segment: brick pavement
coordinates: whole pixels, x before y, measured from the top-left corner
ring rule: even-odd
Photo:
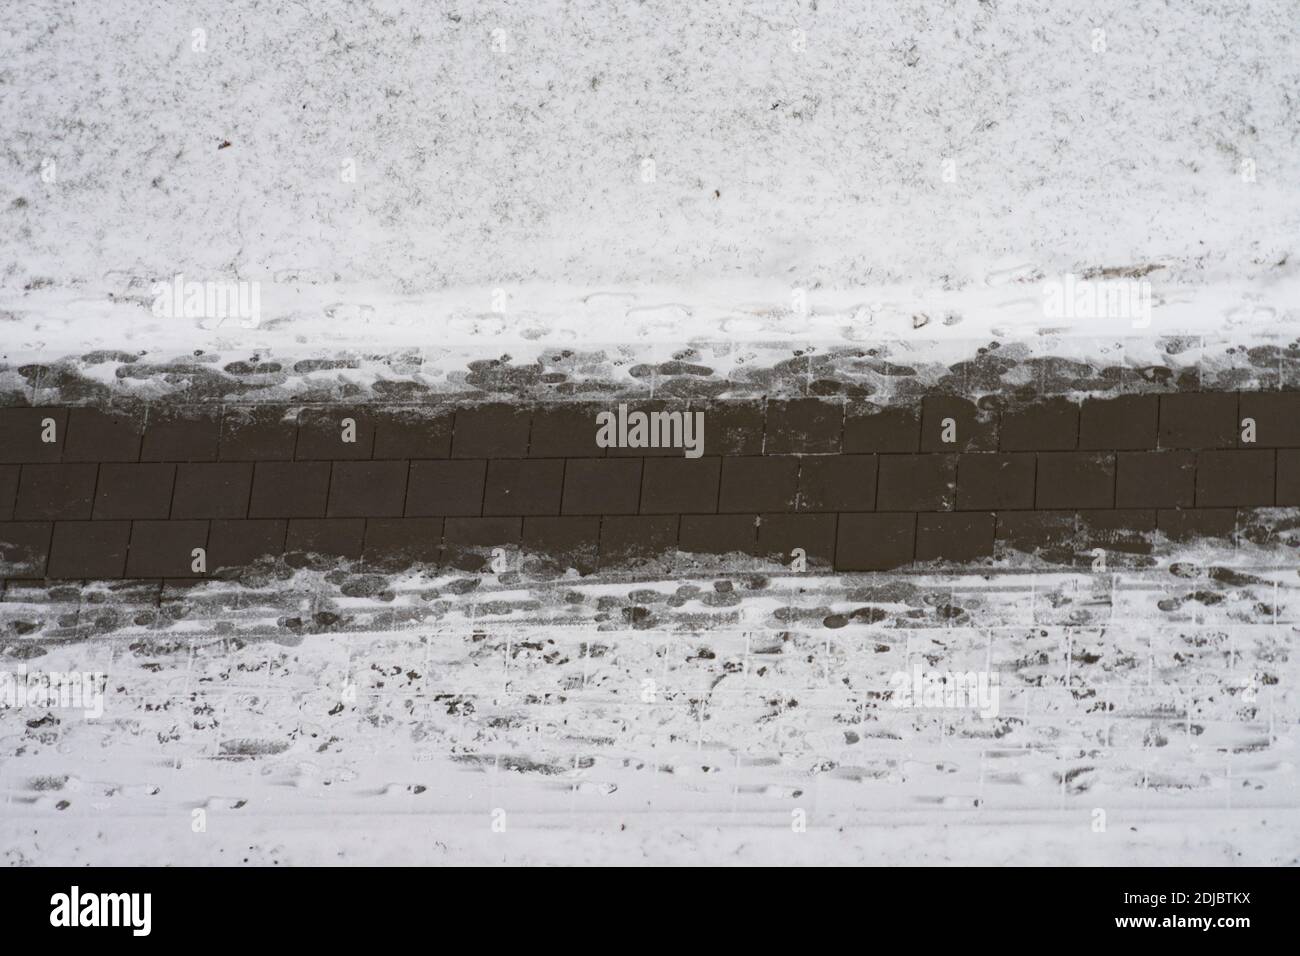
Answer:
[[[494,549],[521,550],[543,565],[588,573],[688,553],[748,555],[790,563],[793,549],[804,550],[810,567],[848,572],[896,569],[918,562],[979,563],[1021,551],[1053,563],[1087,563],[1099,547],[1120,563],[1149,552],[1154,531],[1176,540],[1248,534],[1261,525],[1260,509],[1300,505],[1300,392],[1179,392],[1069,401],[1055,398],[998,411],[952,396],[931,395],[914,407],[883,407],[835,399],[629,404],[630,410],[704,411],[704,456],[688,459],[679,448],[600,448],[595,417],[606,405],[257,406],[88,408],[14,407],[0,409],[0,574],[4,579],[197,578],[224,575],[267,556],[303,563],[344,558],[381,571],[422,564],[472,571],[485,569]]]

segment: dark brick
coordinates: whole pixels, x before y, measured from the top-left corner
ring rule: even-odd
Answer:
[[[793,562],[792,552],[797,548],[802,549],[806,554],[808,570],[821,566],[831,566],[834,560],[837,518],[836,514],[764,514],[758,528],[759,554],[788,566]]]
[[[724,515],[682,515],[679,537],[679,550],[683,552],[720,555],[736,552],[753,556],[757,551],[757,515],[728,514]]]
[[[916,453],[919,449],[921,421],[919,408],[909,407],[882,407],[872,404],[854,404],[847,407],[844,429],[844,452],[850,454],[875,453]]]
[[[295,457],[299,460],[363,460],[372,458],[376,428],[374,417],[368,410],[341,406],[332,406],[327,408],[308,408],[301,411]],[[353,441],[344,441],[345,435],[353,437]],[[344,427],[349,421],[352,427]]]
[[[1203,538],[1231,539],[1236,529],[1237,513],[1235,508],[1219,509],[1187,509],[1159,510],[1157,514],[1157,528],[1171,540],[1182,542]]]
[[[374,459],[447,459],[451,450],[453,414],[449,408],[431,407],[386,407],[373,413],[375,434],[373,454]]]
[[[1036,462],[1035,455],[1026,453],[1007,454],[985,453],[959,454],[957,461],[957,479],[956,508],[960,511],[978,511],[1028,509],[1034,507]]]
[[[529,554],[528,570],[543,570],[563,572],[572,567],[584,576],[596,570],[601,519],[597,517],[569,517],[533,516],[524,518],[521,543],[522,549]]]
[[[1236,447],[1238,430],[1237,421],[1237,397],[1235,393],[1181,393],[1160,396],[1160,421],[1159,444],[1161,448],[1214,449]]]
[[[66,409],[49,407],[17,407],[13,408],[0,408],[0,463],[53,463],[61,460],[67,429],[68,414]],[[41,439],[48,433],[56,440],[48,444]],[[53,432],[49,433],[45,424],[47,420],[53,420]]]
[[[166,519],[170,515],[173,485],[176,466],[172,464],[153,463],[120,464],[108,463],[100,466],[93,515],[97,519]]]
[[[1156,448],[1159,411],[1159,397],[1155,395],[1124,395],[1111,398],[1085,400],[1081,411],[1079,448],[1085,450],[1150,450]]]
[[[613,568],[633,566],[653,560],[676,549],[678,536],[679,518],[675,515],[610,516],[602,519],[599,563],[602,568]]]
[[[1128,509],[1079,511],[1077,518],[1077,535],[1076,548],[1080,551],[1079,564],[1090,564],[1094,557],[1089,553],[1096,548],[1130,554],[1148,554],[1152,549],[1150,537],[1156,530],[1156,512],[1152,510]]]
[[[75,408],[70,410],[63,458],[64,462],[139,462],[144,420],[143,412],[131,410],[118,410],[104,411],[92,408]]]
[[[48,577],[58,579],[84,579],[119,578],[123,574],[131,531],[131,521],[57,521],[54,526],[47,572]]]
[[[737,456],[760,455],[763,450],[766,412],[765,403],[757,401],[719,401],[711,403],[691,406],[691,411],[700,410],[704,411],[705,435],[704,454],[717,456]]]
[[[1036,506],[1041,509],[1090,508],[1108,508],[1114,505],[1114,455],[1094,452],[1051,452],[1038,454]]]
[[[488,462],[487,479],[483,508],[484,515],[559,515],[562,497],[564,464],[562,459],[540,459],[536,460],[498,460]]]
[[[402,570],[417,564],[438,565],[441,555],[443,520],[440,516],[414,518],[379,518],[366,520],[363,550],[363,560],[368,567],[383,571]]]
[[[728,457],[722,460],[718,511],[722,513],[789,512],[793,510],[797,491],[800,459],[794,456]]]
[[[839,453],[841,448],[844,419],[844,406],[842,402],[816,399],[770,401],[767,407],[764,453],[769,455]]]
[[[266,520],[214,520],[210,522],[207,554],[209,572],[214,575],[223,570],[237,571],[265,557],[278,557],[283,554],[287,530],[287,521],[282,519]]]
[[[836,571],[878,571],[894,569],[908,565],[914,560],[916,518],[914,514],[841,514],[838,519],[835,564]]]
[[[1263,548],[1293,550],[1300,546],[1300,518],[1293,509],[1261,508],[1239,508],[1237,512],[1237,524],[1235,538]]]
[[[2,522],[0,526],[0,578],[39,578],[45,576],[51,541],[52,522]]]
[[[220,412],[216,408],[194,407],[177,408],[162,406],[154,406],[148,412],[140,460],[148,462],[164,461],[173,462],[208,462],[217,460],[221,428]]]
[[[1118,508],[1173,508],[1192,507],[1195,496],[1195,454],[1188,451],[1161,451],[1157,452],[1125,452],[1117,455],[1116,495],[1115,503]]]
[[[1273,450],[1241,450],[1237,451],[1198,452],[1196,470],[1196,507],[1257,506],[1270,506],[1274,504],[1276,460]]]
[[[842,455],[838,456],[809,456],[801,459],[798,489],[797,510],[805,512],[842,511],[871,511],[875,509],[877,486],[878,455]]]
[[[444,528],[444,541],[443,564],[468,572],[485,570],[489,567],[492,549],[500,547],[510,549],[517,548],[520,542],[522,522],[521,517],[447,517]]]
[[[171,517],[181,519],[232,519],[243,518],[248,514],[254,466],[252,462],[225,462],[221,463],[181,464],[177,466],[175,490],[172,502]]]
[[[1300,506],[1300,450],[1278,450],[1277,455],[1277,473],[1276,504],[1280,506]]]
[[[455,460],[451,461],[411,461],[405,512],[406,516],[476,516],[482,513],[483,498],[487,463],[483,461]]]
[[[365,527],[365,520],[357,518],[298,518],[289,520],[285,546],[285,554],[317,555],[327,558],[360,558],[362,551]]]
[[[996,524],[994,514],[986,512],[965,512],[959,513],[920,514],[917,519],[916,550],[916,561],[937,561],[959,563],[971,562],[993,557]]]
[[[384,460],[359,462],[333,462],[326,516],[333,518],[362,517],[399,517],[403,515],[409,462]]]
[[[22,466],[13,517],[19,521],[57,519],[91,519],[98,467],[93,464],[31,464]]]
[[[919,454],[915,455],[884,455],[880,457],[877,498],[877,509],[883,511],[947,511],[953,508],[957,455]]]
[[[263,462],[255,464],[249,511],[250,518],[284,517],[289,518],[321,517],[325,514],[330,476],[330,462]]]
[[[527,456],[531,419],[528,408],[501,403],[459,408],[455,414],[452,450],[452,458],[521,458]]]
[[[1265,448],[1276,447],[1295,448],[1300,447],[1300,392],[1246,392],[1239,395],[1238,423],[1247,418],[1254,419],[1256,426],[1255,446]]]
[[[0,521],[8,521],[12,519],[16,502],[17,492],[21,470],[19,465],[0,465]]]
[[[638,512],[641,489],[642,461],[638,459],[572,459],[566,462],[562,506],[562,513],[568,515],[595,515],[634,514]]]
[[[716,511],[720,476],[720,458],[703,457],[698,459],[670,458],[647,460],[643,472],[642,489],[640,509],[643,514],[679,513],[712,513]]]
[[[193,571],[193,549],[207,549],[209,529],[207,521],[184,521],[144,520],[132,522],[129,551],[126,564],[126,576],[136,578],[182,578],[207,576]],[[205,564],[211,568],[205,556]]]
[[[532,414],[531,434],[528,453],[530,457],[602,458],[607,452],[596,444],[597,425],[596,420],[597,413],[604,410],[602,406],[583,404],[571,404],[559,405],[552,404],[537,407]]]
[[[955,397],[934,395],[924,397],[922,405],[921,451],[926,452],[949,452],[994,451],[998,450],[996,418],[995,414],[980,411],[973,402]],[[947,419],[952,419],[956,427],[955,442],[947,443],[942,440],[944,432],[943,422]]]
[[[1080,410],[1078,405],[1064,398],[1053,398],[1006,411],[1002,417],[999,435],[1000,447],[1006,451],[1029,451],[1074,450],[1078,443]]]
[[[996,541],[1002,551],[1011,550],[1037,555],[1046,560],[1056,563],[1069,563],[1073,557],[1076,534],[1076,514],[1071,511],[1011,511],[997,514]]]
[[[610,447],[606,453],[609,457],[671,457],[684,456],[685,422],[684,416],[677,430],[672,427],[673,419],[661,420],[661,427],[654,427],[654,418],[649,418],[644,437],[644,441],[655,443],[644,447]],[[627,413],[630,417],[635,412],[643,412],[649,415],[660,413],[683,416],[691,414],[689,406],[681,401],[669,402],[658,400],[627,403]],[[618,406],[612,405],[601,409],[617,416]],[[628,436],[630,440],[636,433],[629,425]],[[703,440],[708,443],[706,418]],[[668,425],[662,425],[662,421],[667,421]],[[697,442],[700,436],[693,436]],[[663,433],[666,426],[667,434]]]
[[[297,409],[281,406],[234,406],[223,409],[219,456],[221,460],[252,461],[266,461],[289,460],[294,457],[297,437]]]

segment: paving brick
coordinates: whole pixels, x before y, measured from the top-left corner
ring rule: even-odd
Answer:
[[[925,396],[922,403],[921,451],[926,452],[951,452],[994,451],[998,450],[996,414],[982,411],[971,401],[954,397],[937,396]],[[955,439],[953,443],[944,442],[945,423],[949,418],[955,426]]]
[[[765,427],[766,405],[761,401],[720,401],[691,405],[691,411],[700,410],[704,411],[705,433],[704,454],[714,456],[729,456],[758,455],[762,453]]]
[[[881,511],[947,511],[953,508],[956,474],[957,455],[920,454],[916,455],[882,455],[880,459],[877,492],[877,509]]]
[[[521,458],[527,456],[531,419],[530,410],[502,402],[458,408],[455,413],[452,449],[452,458]]]
[[[208,521],[142,520],[132,522],[129,549],[126,564],[126,576],[136,578],[175,578],[206,577],[208,572],[198,573],[193,570],[194,549],[204,548],[206,567],[210,569],[206,554],[209,532]]]
[[[39,407],[22,407],[0,408],[0,463],[53,463],[61,460],[67,429],[67,410],[61,408]],[[53,438],[53,442],[44,441],[45,436]]]
[[[994,514],[987,512],[961,512],[955,513],[919,514],[917,520],[916,561],[938,561],[956,563],[967,563],[993,557],[996,521]]]
[[[373,453],[374,459],[446,459],[450,456],[453,422],[453,413],[450,408],[417,406],[411,407],[394,406],[373,411],[375,435]]]
[[[642,463],[641,459],[569,459],[565,467],[562,513],[568,515],[597,515],[634,514],[638,512],[641,489]]]
[[[1238,424],[1247,418],[1255,420],[1256,432],[1254,447],[1265,448],[1300,448],[1300,392],[1246,392],[1239,395]]]
[[[522,517],[447,517],[444,527],[444,537],[443,564],[468,572],[486,570],[489,566],[494,548],[513,549],[519,547],[522,525]]]
[[[879,453],[916,453],[919,449],[921,426],[920,409],[915,407],[883,407],[868,403],[853,403],[847,407],[844,428],[844,452],[850,454]]]
[[[221,415],[219,409],[208,407],[173,407],[155,404],[147,413],[140,460],[148,462],[208,462],[217,460],[221,428]]]
[[[1237,512],[1236,537],[1242,541],[1250,543],[1262,548],[1283,548],[1293,551],[1300,545],[1300,518],[1293,509],[1261,508],[1239,508]]]
[[[691,413],[689,405],[682,401],[649,400],[626,403],[627,415],[640,411],[648,416],[661,414],[678,417],[661,419],[649,418],[643,435],[631,426],[634,420],[629,418],[628,439],[646,443],[639,447],[610,447],[605,453],[610,457],[679,457],[684,455],[685,431],[685,416]],[[612,404],[601,409],[617,415],[619,406]],[[707,447],[708,439],[708,427],[706,418],[703,439]]]
[[[219,454],[220,460],[251,461],[266,461],[289,460],[294,457],[296,447],[298,410],[290,407],[272,405],[268,406],[230,406],[223,409]]]
[[[331,466],[329,462],[294,462],[260,461],[255,464],[249,511],[249,518],[295,517],[323,517],[326,508]]]
[[[1196,475],[1196,507],[1257,506],[1270,506],[1274,504],[1276,458],[1273,450],[1239,450],[1235,451],[1202,451],[1197,454]]]
[[[357,518],[296,518],[289,520],[285,544],[285,555],[318,555],[324,558],[360,558],[363,548],[365,520]]]
[[[529,556],[526,566],[529,571],[542,570],[562,572],[572,568],[585,575],[596,571],[601,519],[597,517],[579,517],[529,516],[523,520],[521,547]]]
[[[716,511],[720,476],[720,458],[704,457],[699,459],[671,458],[647,460],[643,470],[642,489],[640,509],[643,514],[682,513],[711,513]]]
[[[792,553],[796,548],[804,550],[809,570],[833,565],[835,550],[837,515],[820,514],[765,514],[761,516],[758,532],[759,554],[787,566],[793,561]]]
[[[1078,404],[1063,398],[1053,398],[1008,410],[1002,415],[999,434],[1000,447],[1005,451],[1031,451],[1074,450],[1078,443],[1080,411]]]
[[[539,406],[533,411],[528,454],[532,457],[601,458],[607,451],[596,444],[596,415],[605,407],[592,404],[550,404]]]
[[[559,515],[561,505],[565,462],[560,459],[508,460],[489,461],[483,507],[483,515]]]
[[[1157,395],[1123,395],[1110,398],[1085,400],[1081,410],[1079,448],[1083,450],[1150,450],[1156,447],[1160,404]]]
[[[1157,528],[1171,540],[1182,542],[1203,538],[1230,539],[1234,534],[1237,518],[1236,508],[1217,509],[1162,509],[1157,512]]]
[[[814,454],[837,453],[841,451],[844,416],[844,402],[817,399],[771,400],[767,407],[764,453],[769,455],[790,454]]]
[[[364,517],[401,517],[404,511],[409,463],[400,460],[333,462],[326,516],[333,518]]]
[[[906,566],[914,560],[916,519],[914,514],[887,513],[883,514],[841,514],[838,519],[836,549],[834,565],[837,571],[884,571]]]
[[[0,522],[0,578],[39,578],[45,576],[53,526],[51,522]]]
[[[1033,508],[1035,492],[1036,456],[1029,453],[970,453],[957,456],[956,491],[956,508],[960,511],[982,511],[1024,509]],[[957,527],[953,523],[940,527]]]
[[[1209,449],[1236,447],[1237,443],[1237,397],[1235,393],[1180,393],[1160,396],[1160,418],[1159,447],[1166,448]]]
[[[143,411],[122,409],[104,411],[93,408],[72,408],[69,413],[63,458],[64,462],[139,462],[144,421]]]
[[[1277,455],[1277,484],[1275,501],[1278,506],[1300,506],[1300,450],[1278,450]]]
[[[56,521],[54,526],[47,570],[48,577],[56,579],[101,579],[118,578],[123,575],[131,530],[131,521]]]
[[[1056,563],[1069,563],[1073,559],[1077,520],[1074,511],[1009,511],[996,514],[995,545],[999,552],[1014,551],[1037,555],[1044,560]]]
[[[95,519],[167,519],[170,514],[176,465],[168,463],[107,463],[100,466],[93,513]]]
[[[98,467],[94,464],[33,464],[22,466],[13,518],[20,521],[56,519],[89,519],[92,515],[93,503]]]
[[[602,569],[630,567],[654,560],[676,550],[680,518],[675,515],[641,515],[637,516],[609,516],[604,518],[601,525],[599,565]]]
[[[419,517],[415,518],[373,518],[366,521],[363,546],[363,560],[366,566],[381,571],[402,570],[417,564],[436,566],[440,563],[443,522],[442,517]]]
[[[1172,450],[1155,452],[1122,452],[1117,455],[1115,506],[1122,508],[1177,508],[1190,507],[1194,504],[1196,463],[1194,452]]]
[[[0,465],[0,521],[8,521],[12,519],[16,501],[21,469],[19,465]]]
[[[1093,558],[1091,551],[1097,547],[1107,551],[1131,554],[1148,554],[1152,549],[1150,538],[1157,528],[1156,511],[1143,509],[1081,510],[1077,516],[1077,536],[1076,549],[1080,552],[1078,560],[1080,564],[1090,564]]]
[[[214,462],[210,463],[187,463],[176,466],[176,478],[170,517],[180,519],[231,519],[244,518],[248,514],[254,466],[252,462]]]
[[[724,515],[682,515],[679,536],[679,550],[688,553],[723,555],[735,552],[753,556],[757,551],[757,515],[728,514]]]
[[[773,456],[751,457],[747,456],[722,459],[718,511],[722,513],[788,512],[793,510],[797,491],[800,458],[793,456]]]
[[[334,406],[326,408],[306,408],[300,413],[297,443],[294,457],[298,460],[363,460],[372,458],[375,435],[375,416],[367,409],[342,406]]]
[[[879,455],[843,455],[839,456],[808,456],[801,459],[798,483],[797,510],[806,512],[871,511],[875,509]]]
[[[406,516],[476,516],[482,513],[487,462],[472,460],[453,460],[449,461],[413,461],[410,466],[405,511]]]
[[[207,553],[209,573],[216,576],[233,576],[229,572],[235,573],[261,559],[268,557],[278,557],[283,554],[287,531],[287,521],[283,519],[237,520],[214,520],[210,522]]]
[[[1036,493],[1036,507],[1042,509],[1095,508],[1113,507],[1114,502],[1114,482],[1115,460],[1113,454],[1090,452],[1048,452],[1038,454]]]

